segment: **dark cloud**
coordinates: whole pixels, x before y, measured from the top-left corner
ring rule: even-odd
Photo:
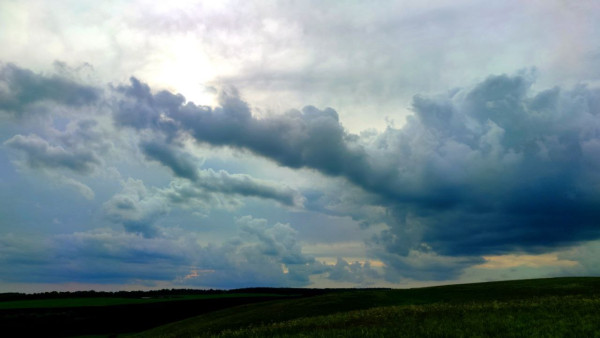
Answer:
[[[221,170],[217,172],[211,169],[197,171],[197,179],[195,182],[178,180],[171,182],[170,187],[160,190],[160,194],[172,204],[184,207],[195,207],[202,206],[207,209],[215,207],[228,208],[232,206],[234,207],[242,203],[236,200],[240,197],[252,197],[270,200],[273,200],[287,206],[300,206],[303,202],[300,194],[291,188],[268,181],[257,179],[245,174],[231,174],[225,171]]]
[[[257,179],[245,174],[230,174],[222,170],[216,172],[211,169],[199,171],[198,179],[195,183],[195,186],[210,192],[243,196],[248,197],[255,197],[274,200],[284,205],[291,206],[300,205],[302,202],[299,193],[292,189],[283,185],[263,180]]]
[[[373,280],[380,278],[379,273],[373,269],[372,269],[369,260],[363,263],[357,262],[349,263],[342,258],[338,257],[335,265],[330,269],[328,277],[330,280],[344,282],[350,282],[359,285],[366,286],[373,282]]]
[[[170,137],[176,136],[179,126],[172,119],[168,118],[172,112],[184,107],[185,99],[182,95],[176,95],[166,91],[161,91],[155,95],[152,94],[149,86],[132,77],[130,80],[130,86],[119,86],[114,90],[127,98],[134,98],[130,99],[119,100],[115,105],[113,117],[117,126],[125,126],[132,127],[136,129],[155,129],[163,131]]]
[[[12,235],[0,237],[0,282],[33,282],[56,283],[70,282],[89,283],[145,283],[151,285],[159,281],[169,281],[177,285],[189,285],[207,287],[230,288],[254,286],[307,286],[310,282],[309,277],[326,269],[323,265],[303,253],[295,232],[288,224],[270,224],[265,220],[246,216],[237,220],[242,229],[235,237],[221,244],[202,244],[202,238],[194,233],[163,232],[160,236],[151,238],[135,233],[103,229],[54,236],[42,242]]]
[[[94,168],[102,163],[95,153],[91,151],[82,150],[74,151],[66,151],[63,147],[50,145],[47,141],[36,135],[31,135],[25,136],[21,135],[17,135],[3,143],[7,146],[20,151],[25,154],[26,161],[25,162],[29,167],[34,168],[66,169],[81,174],[88,174],[92,172]]]
[[[244,175],[196,169],[179,140],[191,136],[199,143],[245,150],[291,168],[306,168],[346,180],[368,193],[363,198],[331,197],[317,193],[307,197],[308,209],[339,215],[346,213],[363,224],[384,223],[389,227],[371,240],[373,254],[385,262],[390,270],[387,276],[392,281],[403,275],[419,279],[440,279],[453,277],[465,267],[480,262],[480,257],[517,251],[538,253],[600,237],[598,222],[600,218],[600,90],[583,85],[532,92],[535,75],[528,71],[514,75],[491,76],[475,86],[453,90],[437,96],[415,96],[412,105],[413,113],[401,128],[389,127],[383,132],[352,134],[343,129],[336,112],[329,108],[321,110],[311,106],[281,114],[257,117],[234,89],[222,93],[219,107],[213,108],[195,105],[182,96],[163,91],[153,93],[147,85],[132,77],[130,84],[113,88],[114,100],[106,106],[113,108],[113,119],[116,126],[132,128],[144,136],[140,148],[148,159],[163,164],[183,180],[176,180],[166,189],[153,189],[146,195],[126,194],[107,203],[108,214],[131,231],[157,236],[149,232],[155,219],[174,206],[204,208],[215,206],[230,208],[239,205],[238,197],[256,197],[275,200],[282,204],[300,206],[304,201],[291,189]],[[4,144],[25,153],[27,164],[33,167],[62,168],[79,173],[90,173],[99,162],[95,153],[83,148],[54,146],[40,137],[16,135]],[[61,98],[42,91],[39,101],[48,99],[64,104],[91,102],[87,93],[73,90],[71,95],[82,95],[81,100]],[[5,68],[3,78],[18,84],[21,78],[40,77],[14,67]],[[16,85],[4,85],[3,102],[20,102],[17,94]],[[47,86],[53,78],[41,77],[40,83]],[[374,208],[349,206],[370,203]]]
[[[406,278],[414,280],[426,280],[435,281],[454,280],[458,278],[463,270],[474,265],[481,264],[486,261],[480,257],[460,257],[442,256],[435,254],[429,247],[424,246],[411,251],[406,255],[400,255],[390,251],[382,250],[377,253],[379,258],[386,264],[384,278],[391,282],[399,282]]]
[[[35,73],[29,70],[20,68],[13,64],[6,64],[0,66],[0,111],[5,111],[18,116],[22,116],[28,112],[28,108],[37,103],[45,101],[50,101],[58,104],[75,107],[91,104],[99,99],[101,91],[97,88],[90,86],[80,84],[67,78],[55,75],[49,76]]]
[[[188,179],[194,181],[198,180],[197,168],[196,164],[189,160],[190,154],[185,154],[163,143],[154,141],[149,142],[143,142],[140,146],[142,151],[148,159],[155,160],[171,169],[176,176]]]
[[[146,238],[140,235],[115,231],[108,229],[97,229],[87,232],[77,232],[70,234],[56,235],[42,241],[21,237],[0,238],[0,269],[3,281],[38,283],[130,283],[139,284],[173,280],[179,275],[187,273],[187,265],[193,256],[193,244],[187,239]]]
[[[117,123],[139,129],[151,129],[162,130],[168,135],[173,135],[175,129],[187,131],[199,141],[204,143],[237,147],[250,150],[256,153],[275,160],[283,165],[295,168],[305,167],[314,168],[331,175],[341,175],[351,177],[362,177],[365,168],[364,155],[361,147],[353,142],[354,136],[346,134],[339,122],[337,112],[329,108],[321,111],[309,105],[301,111],[291,111],[282,115],[261,119],[254,117],[246,103],[240,99],[236,91],[232,90],[221,94],[221,107],[213,108],[186,103],[182,95],[174,95],[164,91],[152,95],[148,86],[133,78],[130,86],[118,88],[127,97],[120,102],[114,116]]]
[[[600,236],[597,220],[600,215],[598,186],[600,149],[600,94],[598,90],[579,85],[568,91],[557,87],[537,93],[531,91],[534,75],[524,72],[514,76],[492,76],[472,88],[460,89],[436,97],[414,96],[413,113],[402,128],[389,127],[384,132],[366,137],[350,134],[340,125],[337,113],[331,109],[320,110],[309,106],[300,111],[291,111],[280,115],[257,118],[235,92],[221,95],[221,107],[213,109],[185,103],[181,97],[163,92],[153,95],[147,90],[139,91],[137,81],[122,91],[128,96],[123,102],[144,103],[144,109],[130,111],[133,127],[160,130],[172,135],[174,127],[188,132],[199,142],[245,149],[291,168],[311,168],[327,175],[343,177],[379,198],[375,203],[386,207],[393,217],[389,230],[374,241],[392,253],[404,258],[413,250],[420,251],[424,244],[435,253],[456,257],[506,253],[515,250],[537,252]],[[117,121],[123,112],[115,112]]]
[[[70,120],[59,117],[52,120],[52,124],[36,130],[41,135],[35,134],[24,135],[18,134],[7,140],[2,144],[7,148],[15,151],[16,158],[13,162],[21,168],[37,169],[37,173],[43,173],[49,181],[73,188],[86,198],[90,200],[94,198],[96,192],[79,180],[83,176],[92,176],[97,177],[107,173],[105,160],[114,154],[114,146],[108,132],[101,127],[97,121],[88,119],[79,120],[75,119]],[[51,122],[50,118],[46,122]]]
[[[216,172],[211,169],[199,170],[196,164],[190,160],[193,156],[180,150],[175,146],[158,142],[143,142],[140,146],[146,157],[157,161],[171,169],[176,176],[190,180],[192,183],[173,185],[171,191],[165,191],[175,203],[184,202],[197,197],[206,198],[208,193],[212,193],[269,199],[275,200],[285,205],[292,206],[302,203],[299,193],[290,188],[267,181],[257,179],[245,174],[231,174],[222,170]]]

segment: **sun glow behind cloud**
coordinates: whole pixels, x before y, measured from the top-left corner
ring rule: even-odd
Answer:
[[[216,93],[216,89],[209,84],[215,79],[218,69],[218,65],[213,62],[204,52],[203,47],[199,42],[200,39],[190,34],[185,35],[170,40],[165,48],[163,56],[157,56],[156,62],[147,72],[147,76],[155,83],[159,83],[166,89],[184,95],[188,101],[201,105],[215,106],[217,104]]]

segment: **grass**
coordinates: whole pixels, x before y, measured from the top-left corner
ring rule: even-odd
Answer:
[[[130,304],[144,304],[162,302],[186,300],[229,298],[260,297],[280,297],[280,295],[272,294],[257,294],[250,293],[246,294],[240,293],[232,293],[230,294],[218,294],[196,295],[175,296],[154,298],[130,298],[108,297],[93,297],[71,298],[41,299],[22,300],[10,301],[0,301],[0,309],[55,308],[83,307],[100,306],[125,305]]]
[[[560,278],[469,284],[402,290],[361,290],[332,293],[317,296],[245,305],[209,313],[159,327],[136,335],[143,337],[304,337],[395,337],[399,336],[480,337],[494,336],[511,337],[600,336],[600,278]]]
[[[562,297],[548,297],[526,300],[515,300],[503,302],[480,302],[460,304],[440,304],[389,306],[286,321],[233,330],[225,330],[219,333],[219,337],[377,337],[453,336],[484,337],[490,336],[505,337],[563,337],[567,336],[582,337],[600,336],[600,298],[593,299],[582,297],[566,296]]]

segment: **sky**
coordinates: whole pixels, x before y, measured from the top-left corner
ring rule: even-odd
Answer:
[[[70,1],[0,0],[0,178],[0,292],[159,289],[163,288],[320,287],[404,287],[526,278],[600,275],[600,82],[600,3],[593,1],[283,1]]]

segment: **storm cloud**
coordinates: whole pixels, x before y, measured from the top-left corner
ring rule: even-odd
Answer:
[[[181,131],[188,132],[199,141],[213,145],[232,146],[250,150],[260,155],[273,159],[283,165],[294,168],[308,167],[317,169],[331,175],[342,175],[347,176],[362,175],[361,164],[365,156],[360,147],[352,147],[353,135],[347,135],[340,124],[337,112],[329,108],[322,110],[307,105],[302,111],[293,110],[281,115],[260,119],[253,116],[246,102],[241,99],[235,89],[223,92],[220,99],[221,107],[213,108],[186,102],[184,97],[164,91],[152,94],[149,86],[132,77],[130,86],[121,86],[117,89],[126,97],[118,103],[114,116],[117,123],[138,129],[160,130],[170,137]]]
[[[235,92],[221,95],[221,107],[213,109],[184,102],[183,97],[162,91],[153,96],[148,87],[133,79],[130,86],[121,88],[126,97],[121,106],[144,108],[126,110],[129,120],[123,120],[124,109],[115,112],[115,120],[136,128],[163,131],[166,135],[186,131],[200,143],[244,149],[291,168],[311,168],[326,175],[342,177],[379,197],[377,204],[386,206],[394,216],[395,222],[379,241],[391,252],[404,255],[425,245],[443,256],[497,254],[514,250],[536,251],[598,237],[598,166],[600,134],[600,92],[580,84],[569,90],[557,87],[537,92],[531,90],[535,77],[534,72],[524,71],[518,74],[491,76],[478,84],[436,96],[415,96],[412,104],[414,113],[401,128],[388,127],[384,132],[365,136],[348,133],[339,122],[338,114],[330,108],[322,110],[309,106],[299,111],[258,118]]]
[[[308,286],[310,276],[328,271],[328,268],[302,252],[302,248],[296,237],[296,232],[287,224],[278,223],[270,224],[265,220],[245,216],[238,219],[240,230],[232,239],[220,244],[205,244],[199,236],[171,231],[160,237],[150,238],[138,234],[113,230],[107,228],[57,235],[41,242],[18,236],[0,237],[0,269],[3,281],[20,282],[55,283],[70,282],[133,283],[143,280],[151,286],[158,282],[169,281],[183,286],[230,288],[253,286],[276,286],[283,285]]]
[[[533,90],[536,76],[534,71],[522,71],[512,75],[493,75],[476,84],[437,95],[415,95],[412,101],[412,113],[401,127],[390,125],[382,132],[372,130],[353,135],[344,128],[336,111],[330,108],[319,109],[311,106],[278,114],[256,115],[234,88],[222,91],[218,107],[200,106],[186,100],[182,95],[163,90],[155,92],[146,84],[132,77],[129,85],[109,86],[110,94],[102,97],[103,105],[112,110],[113,135],[127,135],[146,161],[159,163],[175,177],[166,187],[146,186],[143,181],[131,178],[122,181],[123,189],[103,204],[107,219],[123,226],[127,232],[140,234],[147,238],[161,238],[163,229],[157,223],[175,207],[202,213],[212,209],[235,210],[248,197],[277,202],[281,205],[336,216],[348,215],[366,228],[372,223],[385,227],[367,241],[371,255],[385,264],[384,278],[394,283],[404,278],[420,280],[442,280],[456,277],[466,268],[482,263],[482,256],[518,252],[541,253],[599,238],[600,194],[600,90],[581,84],[565,89],[557,86],[546,90]],[[343,192],[336,197],[313,187],[296,191],[282,183],[221,170],[200,169],[202,162],[187,150],[190,140],[213,149],[227,148],[256,156],[293,170],[305,169],[344,181],[363,191],[364,195],[352,197]],[[62,133],[55,145],[35,134],[13,136],[3,144],[21,153],[27,166],[34,168],[62,169],[78,174],[89,174],[104,163],[100,151],[78,146]],[[347,278],[357,283],[377,275],[369,266],[347,265],[342,257],[330,273],[332,280]],[[263,243],[253,248],[268,256],[267,251],[279,252],[287,239],[273,233],[267,237],[245,224],[243,229]],[[74,130],[92,130],[96,122],[82,120]],[[65,105],[80,101],[48,96],[46,100]],[[281,264],[289,263],[301,256],[281,253]],[[87,143],[102,145],[99,135]],[[89,102],[84,90],[81,102]],[[297,278],[306,282],[306,273]]]

